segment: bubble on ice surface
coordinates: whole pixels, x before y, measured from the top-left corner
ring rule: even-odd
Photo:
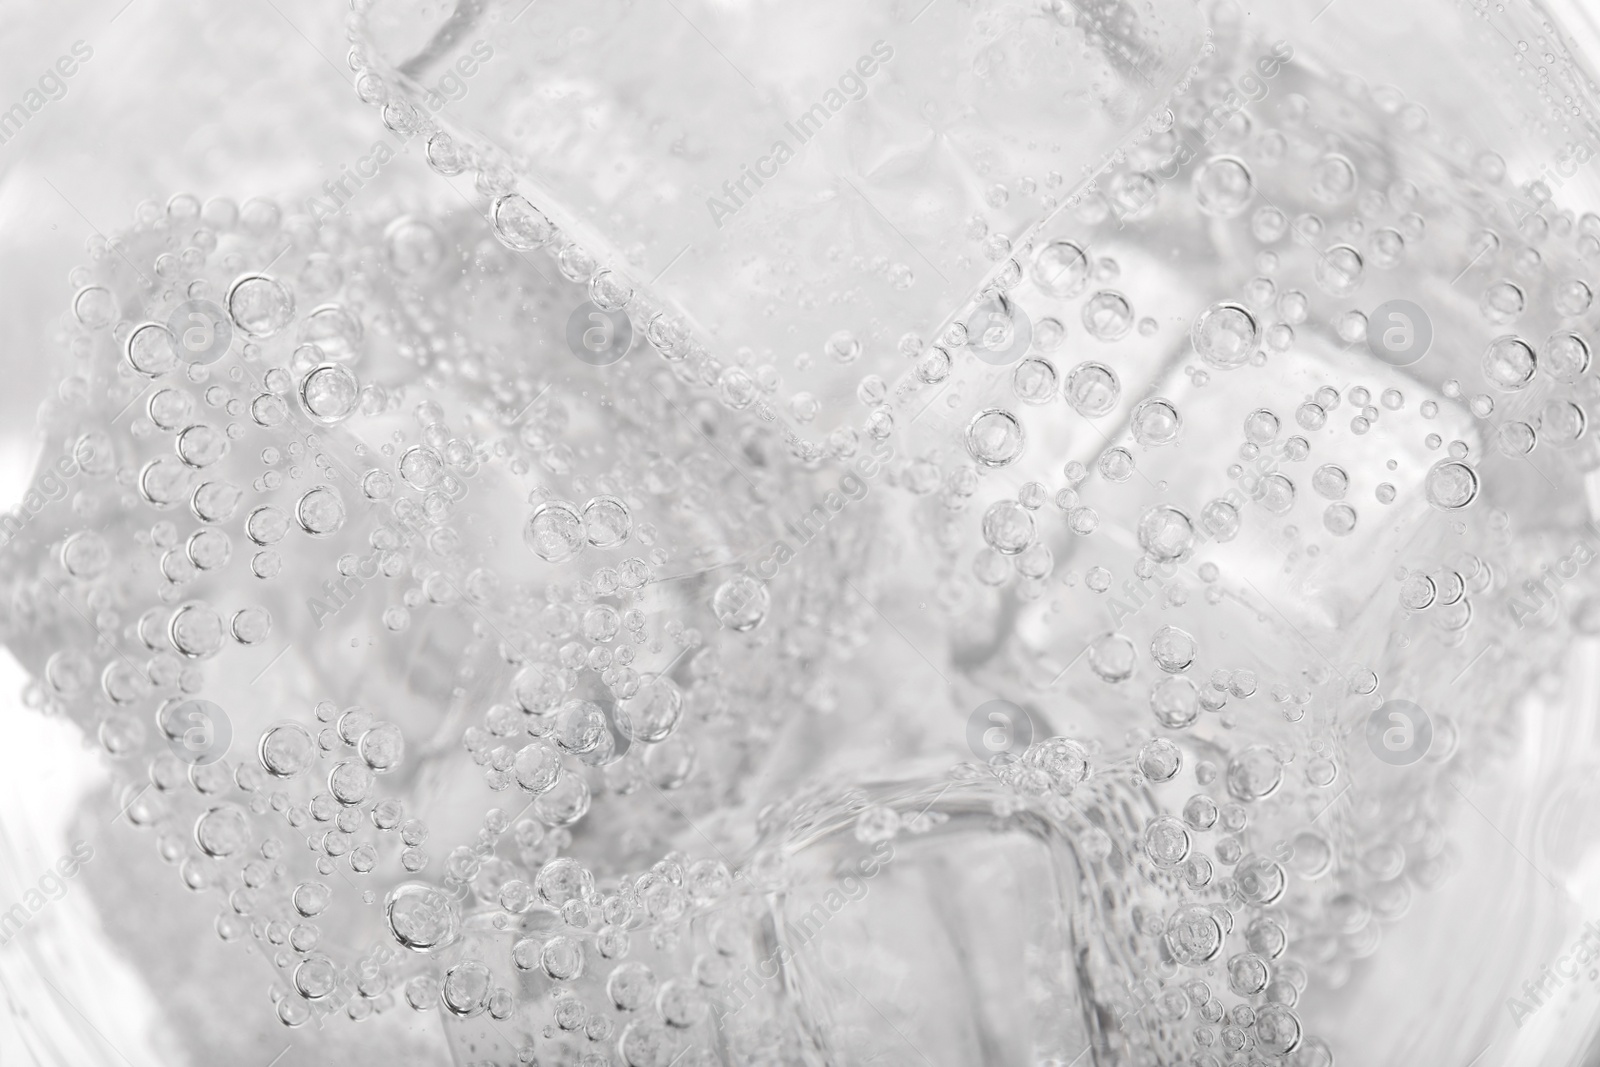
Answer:
[[[396,942],[405,948],[417,952],[430,952],[447,947],[459,937],[461,923],[460,909],[456,900],[442,890],[425,884],[407,883],[397,887],[388,894],[384,904],[388,927]]]
[[[258,756],[262,766],[271,774],[279,778],[290,779],[306,773],[313,765],[318,753],[314,740],[308,730],[298,723],[289,722],[276,725],[264,732],[259,743]]]
[[[1134,410],[1131,417],[1131,429],[1136,442],[1147,447],[1155,447],[1174,443],[1182,432],[1183,421],[1175,405],[1164,398],[1156,397],[1142,401]]]
[[[1154,782],[1164,782],[1172,780],[1182,768],[1183,762],[1182,751],[1171,741],[1165,738],[1153,738],[1141,747],[1138,754],[1137,765],[1140,771],[1145,777]]]
[[[1023,754],[1023,762],[1029,766],[1038,768],[1047,775],[1054,790],[1062,794],[1070,793],[1085,780],[1089,773],[1089,757],[1087,751],[1077,742],[1065,737],[1050,737],[1027,746]]]
[[[1013,391],[1020,400],[1030,404],[1047,404],[1055,398],[1058,386],[1059,376],[1055,366],[1047,360],[1035,357],[1024,360],[1018,364],[1012,378]]]
[[[538,740],[522,747],[514,756],[513,767],[517,784],[529,793],[542,794],[555,786],[561,775],[561,766],[558,753],[548,745]]]
[[[1141,515],[1137,529],[1137,536],[1140,546],[1152,559],[1162,562],[1183,559],[1194,545],[1195,527],[1189,516],[1179,509],[1166,505],[1158,505],[1148,509]]]
[[[340,422],[354,412],[358,400],[359,386],[354,374],[345,367],[337,364],[327,364],[316,367],[302,379],[299,396],[306,412],[319,422],[330,424]]]
[[[180,458],[187,466],[198,469],[211,466],[221,461],[228,452],[229,441],[225,433],[207,424],[196,424],[186,428],[177,435],[175,445]]]
[[[1449,511],[1465,508],[1477,498],[1479,490],[1479,478],[1476,471],[1466,464],[1455,460],[1446,460],[1438,463],[1429,469],[1424,484],[1426,497],[1429,503],[1439,509]]]
[[[1068,240],[1055,240],[1041,249],[1034,261],[1032,276],[1039,288],[1051,296],[1062,299],[1069,299],[1077,295],[1087,286],[1091,273],[1091,265],[1084,250],[1077,244]]]
[[[1000,409],[989,409],[974,416],[968,425],[965,436],[968,453],[978,462],[989,467],[1003,467],[1015,462],[1021,455],[1026,444],[1026,437],[1020,420],[1010,412]]]
[[[1216,823],[1219,816],[1217,804],[1211,797],[1204,794],[1197,794],[1189,799],[1184,806],[1182,812],[1186,825],[1197,831],[1210,830]]]
[[[1242,527],[1242,519],[1238,508],[1232,501],[1220,498],[1207,503],[1201,513],[1201,525],[1214,540],[1225,543],[1234,539]]]
[[[168,635],[173,648],[186,657],[195,658],[205,658],[215,654],[222,648],[224,641],[224,624],[217,612],[203,602],[185,604],[174,613],[168,627]]]
[[[1260,478],[1252,495],[1255,500],[1261,507],[1275,515],[1284,515],[1292,509],[1296,496],[1296,489],[1293,482],[1285,475],[1274,473]]]
[[[1501,281],[1492,284],[1485,289],[1479,303],[1479,309],[1484,318],[1496,325],[1507,325],[1518,320],[1526,307],[1526,295],[1520,287],[1508,281]]]
[[[1088,418],[1097,418],[1110,413],[1116,407],[1120,394],[1120,382],[1115,372],[1105,365],[1094,362],[1086,362],[1076,366],[1069,374],[1064,385],[1064,394],[1069,404],[1078,412]]]
[[[1336,536],[1345,536],[1354,531],[1358,521],[1358,513],[1352,506],[1342,503],[1330,504],[1324,511],[1323,526],[1328,532]]]
[[[1255,195],[1252,173],[1243,161],[1233,156],[1214,156],[1202,163],[1194,172],[1192,188],[1196,204],[1202,213],[1217,219],[1229,219],[1237,217],[1247,211]]]
[[[1156,867],[1164,869],[1176,868],[1188,855],[1191,847],[1190,836],[1180,820],[1171,816],[1158,816],[1146,824],[1143,841],[1145,854]]]
[[[1557,448],[1568,448],[1578,443],[1586,434],[1588,417],[1583,406],[1568,400],[1551,400],[1539,409],[1535,426],[1539,440],[1544,441]]]
[[[1270,1055],[1281,1056],[1295,1052],[1301,1045],[1302,1027],[1298,1018],[1290,1008],[1276,1004],[1268,1004],[1256,1013],[1254,1032],[1259,1045]],[[1308,1064],[1318,1062],[1307,1056]],[[1331,1063],[1331,1056],[1324,1062]]]
[[[649,744],[657,743],[664,740],[674,732],[683,716],[684,699],[681,691],[669,676],[662,675],[643,678],[634,695],[618,702],[616,713],[617,724],[624,737]]]
[[[1105,633],[1094,639],[1088,646],[1088,660],[1096,675],[1106,682],[1121,682],[1132,676],[1137,660],[1137,650],[1130,638],[1118,633]]]
[[[1226,778],[1229,794],[1240,801],[1258,801],[1266,798],[1276,791],[1283,782],[1282,765],[1275,754],[1265,746],[1255,745],[1245,749],[1229,760]]]
[[[1539,367],[1554,381],[1566,385],[1575,384],[1590,368],[1592,359],[1590,347],[1582,337],[1575,333],[1565,332],[1554,334],[1547,340],[1537,361]]]
[[[1200,713],[1200,695],[1194,682],[1182,675],[1176,675],[1155,683],[1150,692],[1149,703],[1156,720],[1162,725],[1171,729],[1183,729],[1194,724]]]
[[[86,286],[77,293],[73,300],[73,313],[81,324],[91,329],[97,329],[113,324],[118,314],[118,308],[115,296],[109,289],[101,286]]]
[[[1248,442],[1259,447],[1267,445],[1276,439],[1280,431],[1282,421],[1272,412],[1265,409],[1257,409],[1247,416],[1245,422],[1245,436]]]
[[[595,497],[585,504],[582,512],[586,537],[591,546],[602,549],[618,548],[628,540],[632,526],[631,514],[625,502],[614,496]]]
[[[62,545],[60,553],[61,566],[74,578],[93,578],[103,573],[112,560],[111,548],[100,533],[89,529],[71,534]]]
[[[1349,489],[1349,475],[1344,469],[1335,464],[1325,464],[1314,470],[1312,478],[1312,488],[1319,495],[1330,500],[1341,500]]]
[[[1242,858],[1235,867],[1234,882],[1240,897],[1247,903],[1258,905],[1269,905],[1276,902],[1282,895],[1287,885],[1287,877],[1282,865],[1266,857],[1250,855]]]
[[[227,481],[207,481],[197,487],[191,499],[191,508],[196,518],[205,523],[222,523],[230,520],[243,497],[243,490]]]
[[[434,449],[421,446],[410,447],[401,457],[399,464],[399,473],[402,480],[412,489],[423,490],[432,488],[438,484],[444,473],[444,461]]]
[[[393,723],[381,722],[373,725],[362,734],[358,743],[359,754],[371,770],[381,773],[393,770],[399,766],[404,756],[404,737],[399,727]]]
[[[1199,904],[1187,904],[1176,909],[1167,922],[1165,929],[1165,939],[1174,959],[1181,965],[1197,966],[1216,958],[1223,944],[1223,932],[1210,908]]]
[[[1270,979],[1270,971],[1265,961],[1253,953],[1243,953],[1229,959],[1227,966],[1229,988],[1236,995],[1243,997],[1252,997],[1258,995],[1264,991]]]
[[[364,330],[361,319],[348,308],[337,304],[325,304],[313,309],[307,314],[298,331],[299,341],[314,345],[324,358],[339,363],[350,363],[360,357]]]
[[[326,537],[340,530],[346,521],[346,513],[343,499],[336,489],[328,486],[322,486],[307,491],[296,504],[296,519],[302,530],[316,537]]]
[[[259,274],[241,276],[230,288],[227,295],[227,310],[235,325],[246,335],[253,338],[270,338],[286,328],[293,319],[295,309],[293,296],[289,288],[271,276]]]
[[[1085,301],[1081,315],[1085,330],[1098,340],[1108,342],[1119,340],[1129,332],[1133,325],[1134,313],[1128,299],[1121,293],[1109,289],[1095,293]]]
[[[1321,253],[1314,269],[1314,275],[1318,285],[1324,292],[1340,297],[1350,296],[1361,286],[1365,273],[1365,266],[1362,256],[1355,248],[1341,244],[1332,246]]]
[[[1247,309],[1237,304],[1224,302],[1213,305],[1201,314],[1193,326],[1192,337],[1195,350],[1207,363],[1224,369],[1242,366],[1250,360],[1259,341],[1259,328],[1255,318]]]
[[[160,377],[175,369],[179,364],[177,350],[172,336],[165,326],[155,323],[147,323],[135,329],[128,337],[126,351],[128,363],[140,374],[153,378]]]
[[[1177,627],[1168,625],[1161,628],[1153,635],[1150,649],[1152,657],[1160,669],[1168,673],[1180,673],[1187,670],[1194,662],[1198,647],[1195,638],[1187,632]]]
[[[747,632],[755,629],[765,620],[771,608],[771,593],[766,583],[747,573],[742,573],[727,580],[718,586],[711,599],[711,608],[717,619],[730,630],[737,632]]]
[[[587,544],[582,516],[575,506],[565,501],[547,501],[536,508],[524,527],[524,540],[542,560],[552,563],[563,563],[576,557]]]
[[[195,842],[206,855],[215,858],[226,858],[242,852],[250,843],[251,831],[248,817],[244,811],[235,805],[225,804],[211,808],[200,817],[195,824],[193,833]]]
[[[504,196],[495,202],[492,212],[495,233],[509,247],[519,250],[537,249],[551,239],[553,228],[547,219],[522,196],[512,193]]]
[[[984,542],[1003,555],[1016,555],[1033,543],[1035,536],[1035,524],[1032,515],[1016,501],[997,501],[984,513],[982,526]]]

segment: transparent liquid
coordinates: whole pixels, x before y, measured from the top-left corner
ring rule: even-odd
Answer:
[[[882,185],[848,150],[799,161],[708,253],[650,279],[697,220],[652,212],[651,188],[698,189],[806,92],[806,76],[767,55],[752,105],[730,100],[700,156],[614,101],[592,142],[549,100],[584,75],[622,99],[724,99],[730,74],[707,62],[664,74],[636,61],[659,40],[690,48],[680,11],[468,10],[449,25],[381,4],[357,21],[362,91],[473,203],[313,219],[180,197],[79,271],[63,347],[72,372],[48,408],[40,498],[5,548],[10,646],[39,678],[33,702],[84,726],[122,774],[112,804],[155,846],[117,863],[197,892],[142,916],[105,907],[110,936],[138,959],[153,927],[254,1018],[275,1016],[339,1060],[626,1063],[1270,1063],[1583,1061],[1594,1001],[1575,978],[1527,1026],[1506,1000],[1578,936],[1592,847],[1583,791],[1588,719],[1559,713],[1561,664],[1596,628],[1587,564],[1594,269],[1600,220],[1513,188],[1502,158],[1441,138],[1413,100],[1331,75],[1311,48],[1217,8],[1199,70],[1180,69],[1204,42],[1175,8],[1146,28],[1179,95],[1160,109],[1125,75],[1103,111],[1027,112],[1017,122],[1078,122],[1069,148],[1020,150],[991,114],[989,174],[925,165]],[[804,289],[837,286],[823,239],[884,277],[861,301],[768,311],[740,266],[793,240],[778,214],[853,175],[948,269],[942,287],[896,287],[882,227],[805,217],[818,237],[776,269]],[[940,84],[940,48],[973,48],[993,26],[954,7],[931,10],[891,69],[918,93]],[[496,49],[441,128],[414,93],[493,30]],[[261,1030],[208,1028],[164,1003],[181,1041],[227,1059],[253,1049]],[[586,344],[587,301],[634,332],[624,356]],[[1019,84],[1048,101],[1080,86],[1035,55]],[[1000,92],[1006,69],[981,65],[943,97]],[[875,31],[871,12],[827,24],[829,50]],[[1094,11],[1040,12],[1057,44]],[[1090,188],[1076,174],[1127,138],[1125,152]],[[891,102],[874,88],[841,121],[865,121]],[[696,32],[738,35],[757,13],[732,13]],[[822,33],[810,12],[767,41]],[[910,119],[870,144],[913,143]],[[1465,930],[1486,962],[1463,969]]]

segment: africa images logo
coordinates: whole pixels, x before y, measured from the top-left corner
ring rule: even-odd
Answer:
[[[871,55],[864,55],[837,80],[837,87],[828,88],[819,100],[794,120],[783,124],[797,145],[804,145],[817,135],[828,121],[851,101],[859,101],[867,95],[869,79],[894,57],[894,49],[880,39],[871,46]],[[706,202],[713,222],[720,230],[725,219],[735,214],[796,155],[796,147],[781,136],[774,141],[768,153],[758,158],[753,165],[742,165],[739,176],[722,183],[721,190],[726,199],[709,196]]]

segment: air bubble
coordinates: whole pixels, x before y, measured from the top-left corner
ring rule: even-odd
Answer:
[[[1439,509],[1448,511],[1461,509],[1469,505],[1476,499],[1479,489],[1478,475],[1472,468],[1452,459],[1435,464],[1429,471],[1425,480],[1425,494],[1429,503]]]
[[[1068,299],[1074,297],[1086,287],[1090,274],[1090,264],[1082,248],[1071,241],[1057,240],[1044,247],[1035,259],[1032,276],[1036,285],[1047,294],[1058,299]]]
[[[1137,538],[1141,547],[1150,558],[1160,562],[1165,562],[1183,559],[1192,549],[1195,538],[1194,524],[1187,514],[1177,508],[1166,505],[1156,505],[1142,513],[1137,529]]]
[[[1000,409],[989,409],[979,413],[969,422],[965,435],[967,451],[977,461],[989,467],[1004,467],[1016,461],[1021,455],[1026,443],[1026,438],[1021,423],[1014,414]]]
[[[347,518],[344,503],[337,490],[327,486],[321,486],[308,491],[301,497],[296,506],[296,519],[302,530],[314,536],[321,537],[332,535],[342,528]]]
[[[1134,313],[1126,297],[1115,291],[1106,290],[1094,293],[1084,304],[1081,317],[1086,331],[1098,340],[1109,342],[1119,340],[1129,332],[1133,325]]]
[[[1120,382],[1114,371],[1102,364],[1093,362],[1081,363],[1071,371],[1064,386],[1064,394],[1069,404],[1079,413],[1089,418],[1098,418],[1110,413],[1116,407],[1120,394]]]
[[[344,420],[355,411],[359,397],[359,385],[353,373],[346,367],[336,364],[324,364],[315,368],[303,378],[299,395],[305,411],[320,423],[333,424]]]
[[[1156,396],[1141,402],[1134,410],[1130,419],[1132,434],[1138,443],[1147,447],[1155,447],[1171,444],[1177,440],[1182,430],[1182,419],[1176,407],[1170,401]]]
[[[1259,344],[1260,331],[1253,314],[1238,304],[1223,302],[1211,306],[1196,320],[1192,332],[1192,343],[1199,356],[1213,366],[1230,369],[1242,366],[1249,361]]]
[[[1215,156],[1202,163],[1195,173],[1192,183],[1196,203],[1201,212],[1213,218],[1222,219],[1236,218],[1247,210],[1255,195],[1252,176],[1244,161],[1232,156]]]
[[[530,250],[540,247],[549,241],[553,233],[553,228],[547,219],[523,197],[513,192],[499,198],[494,204],[492,210],[492,224],[497,237],[510,248],[517,250]]]
[[[1130,639],[1120,633],[1105,633],[1091,641],[1087,649],[1087,656],[1090,667],[1101,680],[1110,683],[1125,681],[1132,676],[1137,660],[1137,649]]]
[[[1512,391],[1523,389],[1533,380],[1537,367],[1536,356],[1531,346],[1521,339],[1513,336],[1503,336],[1492,341],[1485,352],[1482,363],[1484,377],[1493,385],[1501,390]]]
[[[227,307],[234,324],[249,337],[259,339],[269,338],[280,332],[292,321],[294,313],[294,299],[289,289],[277,280],[266,275],[244,275],[234,283],[227,294]]]
[[[540,558],[552,563],[563,563],[575,558],[588,543],[582,516],[574,505],[563,501],[547,501],[536,508],[524,527],[524,540]]]

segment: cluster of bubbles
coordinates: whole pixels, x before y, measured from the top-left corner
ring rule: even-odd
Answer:
[[[811,974],[785,905],[816,890],[805,870],[889,870],[870,892],[903,892],[897,871],[979,835],[1045,837],[1086,890],[1034,887],[1055,928],[1081,940],[1080,989],[1049,994],[1098,1062],[1333,1064],[1331,1040],[1312,1032],[1319,1001],[1360,977],[1393,925],[1455,865],[1436,783],[1500,728],[1505,704],[1595,612],[1544,620],[1521,640],[1531,588],[1573,535],[1559,509],[1530,503],[1524,487],[1542,477],[1563,497],[1596,465],[1586,412],[1600,395],[1589,357],[1600,218],[1546,210],[1517,220],[1493,199],[1508,180],[1496,157],[1419,139],[1427,116],[1393,95],[1333,88],[1307,65],[1284,66],[1273,105],[1213,124],[1208,102],[1270,47],[1243,26],[1218,23],[1214,49],[1139,143],[1030,241],[1001,246],[979,333],[966,314],[881,354],[841,331],[822,345],[867,416],[817,443],[803,433],[825,404],[749,353],[725,365],[667,304],[580,245],[497,155],[434,125],[398,81],[352,50],[358,93],[446,179],[472,172],[480,213],[384,202],[321,224],[257,201],[178,197],[149,206],[73,274],[62,386],[43,411],[47,462],[74,470],[69,497],[4,546],[5,639],[36,675],[28,700],[89,730],[120,773],[115,799],[226,941],[271,963],[264,1000],[287,1026],[437,1011],[458,1059],[640,1066],[796,1061]],[[1366,310],[1397,292],[1431,294],[1437,347],[1406,373],[1369,354]],[[643,343],[605,368],[574,357],[561,326],[581,302],[627,318]],[[1429,709],[1428,751],[1376,766],[1361,727],[1397,696]],[[1026,710],[1031,732],[967,747],[966,711],[1000,695]],[[1371,125],[1418,141],[1392,161],[1354,133]],[[1490,650],[1494,677],[1467,694],[1449,686]]]
[[[527,997],[527,975],[566,991],[587,974],[603,984],[620,1012],[650,1007],[681,1028],[708,1014],[702,983],[653,979],[647,959],[674,946],[669,933],[729,897],[733,874],[722,858],[692,860],[643,828],[715,808],[827,662],[858,644],[826,573],[850,552],[822,548],[765,581],[733,568],[738,547],[769,542],[782,532],[771,502],[798,494],[804,476],[777,463],[776,442],[711,410],[665,367],[634,357],[609,378],[574,361],[551,328],[585,288],[545,284],[474,217],[376,207],[373,216],[317,226],[265,202],[180,196],[141,210],[133,228],[91,249],[63,329],[69,370],[42,423],[73,477],[73,494],[6,546],[7,639],[39,672],[29,702],[80,722],[125,773],[115,799],[188,889],[216,900],[215,934],[269,960],[280,976],[262,1000],[290,1027],[379,1016],[399,1006],[504,1021]],[[569,999],[555,1015],[580,1052],[613,1038],[650,1063],[669,1023],[621,1026]],[[575,857],[575,834],[598,822],[608,852],[648,807],[621,847],[637,870],[602,883]],[[810,605],[803,620],[768,620],[773,593]],[[514,798],[470,815],[458,806],[485,786]],[[417,788],[432,775],[456,783],[432,809]],[[473,940],[485,935],[506,941],[491,969]],[[512,1051],[532,1063],[532,1037]],[[530,336],[548,351],[525,359]],[[751,674],[722,666],[733,653]]]

